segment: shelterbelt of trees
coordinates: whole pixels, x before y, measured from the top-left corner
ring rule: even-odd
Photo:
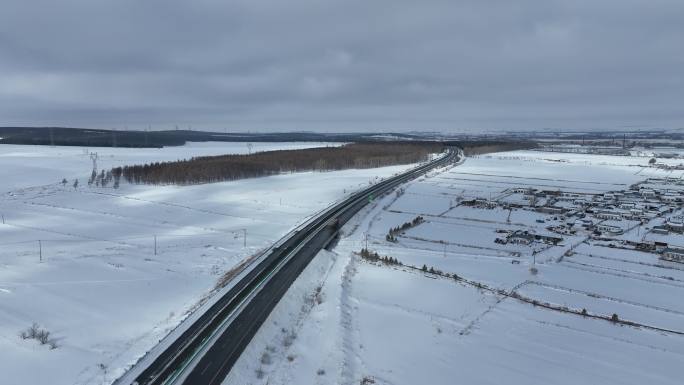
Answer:
[[[186,185],[226,181],[287,173],[309,171],[327,171],[358,168],[358,169],[415,163],[427,160],[430,154],[438,153],[444,151],[444,144],[436,142],[373,142],[347,144],[337,147],[313,148],[309,149],[268,151],[245,155],[229,155],[197,157],[186,160],[120,167],[112,170],[113,175],[122,175],[128,183],[143,184],[167,184]]]
[[[450,141],[445,143],[446,145],[455,146],[463,149],[465,155],[467,156],[484,154],[498,152],[531,149],[537,147],[537,142],[521,140],[469,140],[465,141]]]

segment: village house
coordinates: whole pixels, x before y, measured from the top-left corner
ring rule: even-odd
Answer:
[[[613,211],[606,210],[602,210],[594,214],[594,216],[600,219],[613,220],[618,220],[622,218],[622,217],[621,213]]]
[[[652,230],[651,231],[652,233],[662,235],[667,235],[669,234],[669,230],[668,229],[666,226],[654,226]]]
[[[563,213],[565,209],[558,207],[549,206],[546,206],[542,207],[537,207],[535,211],[547,214],[558,215]]]
[[[512,193],[527,194],[531,193],[535,190],[531,188],[522,187],[512,188],[511,191]]]
[[[665,248],[662,252],[662,259],[679,262],[684,262],[684,248],[680,248],[668,247],[670,248]]]
[[[661,200],[668,203],[673,203],[681,201],[681,196],[672,194],[666,194],[661,196]]]
[[[677,216],[669,217],[665,224],[665,227],[669,230],[673,232],[680,233],[684,233],[684,216],[679,215]]]
[[[597,230],[603,233],[608,233],[614,235],[619,235],[624,233],[625,229],[619,225],[615,223],[609,223],[603,222],[596,226]]]
[[[630,210],[635,208],[635,204],[630,202],[628,203],[620,203],[619,208],[625,210]]]

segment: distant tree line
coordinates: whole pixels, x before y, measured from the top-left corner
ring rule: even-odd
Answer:
[[[303,142],[368,142],[383,140],[374,133],[345,133],[286,132],[256,133],[212,132],[176,128],[175,130],[117,130],[59,127],[0,127],[0,144],[54,145],[63,146],[131,147],[135,148],[148,147],[157,148],[169,146],[180,146],[190,142],[218,141],[225,142],[287,142],[292,141]],[[403,133],[391,133],[398,140],[420,140],[421,136]]]
[[[465,140],[459,141],[448,142],[445,144],[457,146],[463,149],[466,156],[476,155],[497,152],[531,149],[538,147],[536,143],[531,141],[517,140]]]
[[[5,144],[48,145],[62,146],[125,147],[142,148],[147,147],[160,148],[166,146],[180,146],[186,143],[185,138],[172,131],[121,131],[97,129],[89,129],[58,127],[0,127],[0,143]]]
[[[431,142],[371,142],[367,143],[354,143],[336,147],[329,147],[294,150],[283,150],[260,152],[247,155],[228,155],[197,157],[185,160],[119,167],[112,169],[112,176],[116,179],[119,174],[129,183],[142,184],[167,184],[186,185],[225,181],[304,171],[327,171],[357,168],[361,169],[413,163],[427,160],[430,154],[441,152],[444,148],[441,143]]]

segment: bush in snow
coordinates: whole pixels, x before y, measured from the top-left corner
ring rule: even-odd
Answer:
[[[20,337],[23,339],[35,338],[39,330],[39,327],[37,323],[33,323],[32,326],[25,330],[20,333]]]
[[[261,357],[261,358],[260,362],[265,365],[269,365],[272,363],[272,359],[270,354],[268,352],[264,352]]]
[[[40,328],[38,324],[34,322],[30,327],[20,333],[20,337],[25,340],[26,339],[34,339],[40,342],[41,345],[48,345],[52,349],[56,349],[58,346],[55,340],[50,338],[51,333],[48,330]]]
[[[322,292],[322,286],[319,285],[315,288],[314,292],[305,294],[304,297],[304,303],[302,306],[303,311],[316,305],[320,305],[324,300],[324,296]]]
[[[293,331],[289,331],[285,336],[283,340],[283,345],[284,347],[288,347],[292,345],[297,337],[297,334]]]

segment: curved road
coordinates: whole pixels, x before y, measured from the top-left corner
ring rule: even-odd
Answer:
[[[292,233],[276,247],[267,251],[268,255],[257,264],[225,294],[190,326],[145,368],[135,366],[132,370],[140,371],[133,381],[126,380],[126,375],[115,383],[147,385],[157,384],[218,385],[222,382],[251,339],[290,286],[315,255],[335,238],[340,227],[376,196],[380,196],[407,181],[415,178],[434,168],[445,165],[459,158],[461,152],[450,148],[445,155],[435,160],[358,192],[327,210],[298,230]]]

